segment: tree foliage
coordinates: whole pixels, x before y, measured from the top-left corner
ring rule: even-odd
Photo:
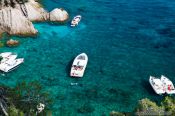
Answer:
[[[172,97],[169,96],[165,97],[165,98],[161,103],[162,107],[164,107],[165,111],[169,112],[170,113],[174,116],[175,114],[175,99]]]
[[[36,81],[34,81],[29,83],[24,82],[17,84],[17,86],[9,91],[9,95],[12,96],[11,102],[12,101],[14,103],[17,108],[22,110],[23,111],[28,114],[29,114],[33,113],[32,114],[36,112],[36,106],[40,103],[42,103],[46,105],[47,106],[52,103],[52,102],[51,98],[50,98],[48,93],[43,91],[42,88],[42,86]]]
[[[154,102],[146,98],[144,99],[143,99],[139,101],[135,111],[137,112],[135,113],[139,116],[146,115],[155,115],[159,116],[163,114],[164,114],[164,109],[160,106],[159,106]]]
[[[9,114],[9,116],[30,116],[35,116],[37,111],[37,106],[40,102],[41,103],[45,104],[45,108],[44,111],[37,115],[43,115],[41,116],[48,114],[48,111],[51,115],[49,108],[49,107],[52,102],[52,100],[48,93],[44,91],[42,86],[41,85],[41,84],[36,81],[32,81],[34,82],[25,83],[27,82],[18,83],[14,88],[10,88],[5,86],[1,86],[0,89],[0,114]]]

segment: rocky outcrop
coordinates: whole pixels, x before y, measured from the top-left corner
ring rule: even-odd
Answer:
[[[32,23],[22,14],[20,10],[9,7],[7,7],[0,10],[0,25],[1,33],[3,32],[7,32],[8,34],[17,35],[33,35],[37,33],[37,31],[34,27]]]
[[[36,2],[33,0],[29,0],[29,2],[25,3],[25,4],[27,10],[28,16],[27,18],[31,21],[44,21],[48,20],[48,15],[47,11],[43,9],[41,5],[37,2]]]
[[[16,4],[12,6],[10,2],[11,0],[7,0],[5,1],[9,1],[8,5],[2,5],[2,4],[4,0],[3,0],[1,1],[0,2],[0,36],[3,32],[7,32],[8,34],[15,35],[33,35],[37,34],[38,31],[35,29],[31,21],[47,21],[62,22],[66,21],[68,18],[69,17],[67,12],[65,10],[56,8],[57,9],[55,9],[49,13],[45,10],[42,7],[38,2],[35,2],[38,0],[28,0],[28,1],[24,3],[20,3],[22,0],[12,0]]]
[[[50,12],[49,15],[49,19],[50,21],[59,22],[65,22],[69,17],[68,13],[63,9],[61,7],[60,9],[56,8]]]

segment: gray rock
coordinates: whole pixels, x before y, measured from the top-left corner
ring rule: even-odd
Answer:
[[[50,12],[49,15],[49,20],[52,21],[59,22],[63,22],[67,20],[68,20],[69,16],[68,14],[64,9],[60,8],[56,8]]]

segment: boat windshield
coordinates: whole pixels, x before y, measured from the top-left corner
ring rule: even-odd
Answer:
[[[73,65],[73,69],[76,70],[82,70],[84,66],[81,66]]]
[[[82,55],[77,58],[77,59],[81,60],[85,60],[85,56],[82,56]]]

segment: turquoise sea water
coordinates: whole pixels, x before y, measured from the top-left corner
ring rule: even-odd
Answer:
[[[6,76],[1,75],[0,83],[12,86],[24,80],[27,81],[37,80],[43,84],[45,91],[49,91],[54,101],[53,108],[55,116],[97,116],[108,115],[110,111],[114,110],[124,112],[131,112],[134,108],[138,100],[147,97],[156,100],[160,100],[162,97],[156,95],[148,83],[148,79],[150,75],[157,76],[163,74],[167,76],[175,83],[175,19],[175,1],[169,0],[134,0],[130,1],[126,0],[75,0],[71,1],[67,0],[43,0],[43,6],[49,11],[57,7],[61,7],[67,10],[70,15],[70,20],[77,14],[82,14],[82,20],[77,28],[71,28],[68,23],[64,25],[57,25],[49,23],[34,23],[39,32],[38,36],[33,38],[15,37],[10,38],[17,38],[21,41],[21,45],[15,48],[9,48],[5,47],[0,49],[0,52],[11,51],[18,53],[19,57],[24,57],[26,62],[19,67],[19,68],[5,75]],[[70,66],[74,57],[84,51],[89,57],[89,62],[84,77],[78,79],[69,77]],[[80,83],[78,86],[70,86],[71,81],[72,82]],[[82,114],[80,111],[82,109],[87,111]]]

